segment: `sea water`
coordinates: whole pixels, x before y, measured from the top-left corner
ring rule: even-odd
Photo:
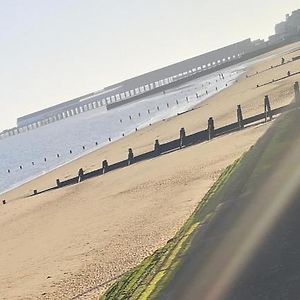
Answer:
[[[108,111],[104,107],[86,112],[24,133],[0,140],[0,193],[4,192],[34,178],[46,173],[87,153],[102,147],[109,143],[109,138],[114,141],[132,133],[136,128],[140,129],[162,120],[176,115],[190,109],[216,93],[231,85],[245,70],[246,65],[253,63],[253,61],[246,64],[240,64],[192,81],[171,90],[167,90],[165,94],[161,93]],[[224,73],[224,79],[220,79],[220,72]],[[197,99],[196,94],[202,95]]]

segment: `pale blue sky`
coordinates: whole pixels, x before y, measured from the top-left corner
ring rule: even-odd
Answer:
[[[253,0],[249,1],[237,0],[211,0],[207,1],[197,0],[28,0],[0,0],[0,130],[14,126],[17,117],[34,111],[102,88],[108,85],[125,79],[202,53],[247,38],[266,38],[274,32],[274,25],[284,19],[286,14],[300,7],[299,0],[276,1],[272,0]]]

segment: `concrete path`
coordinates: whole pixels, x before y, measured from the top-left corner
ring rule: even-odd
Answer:
[[[162,291],[159,299],[186,300],[224,300],[285,299],[292,300],[300,299],[300,186],[300,111],[295,111],[280,119],[248,154],[243,160],[239,167],[219,194],[221,203],[211,221],[199,228],[195,235],[188,251],[181,261],[181,265],[169,283]]]

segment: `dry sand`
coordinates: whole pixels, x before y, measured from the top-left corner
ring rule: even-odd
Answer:
[[[96,299],[100,293],[112,283],[114,279],[138,264],[147,256],[167,242],[187,219],[201,199],[226,166],[230,164],[248,150],[267,129],[271,123],[254,126],[243,131],[230,134],[205,143],[165,155],[81,183],[77,185],[50,192],[31,198],[26,197],[35,189],[43,189],[54,185],[56,178],[68,178],[74,176],[80,167],[89,170],[96,169],[104,158],[111,162],[126,158],[129,146],[137,154],[153,148],[154,139],[158,138],[161,142],[177,138],[181,127],[185,126],[187,133],[206,128],[208,116],[213,116],[217,127],[236,120],[235,107],[241,103],[245,117],[263,111],[263,96],[269,94],[272,107],[277,107],[290,102],[293,97],[293,84],[300,76],[296,76],[261,88],[256,88],[256,84],[286,75],[288,70],[294,72],[300,70],[300,60],[250,78],[240,78],[238,83],[211,98],[194,111],[156,124],[114,143],[28,183],[4,195],[8,203],[0,207],[0,299]],[[300,49],[300,42],[268,54],[269,58],[248,69],[249,75],[280,62],[281,55],[290,58],[300,54],[300,50],[290,53],[291,49]]]

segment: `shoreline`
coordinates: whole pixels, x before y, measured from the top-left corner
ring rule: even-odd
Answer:
[[[60,168],[65,166],[85,157],[86,156],[107,146],[107,145],[111,145],[115,142],[125,139],[135,133],[135,130],[131,130],[125,137],[121,137],[117,138],[110,143],[109,142],[105,142],[97,147],[88,150],[82,154],[75,157],[46,171],[42,171],[42,172],[17,183],[0,192],[0,196],[4,195],[29,183],[46,175],[55,171]],[[238,67],[244,69],[238,77],[229,81],[227,86],[217,91],[213,91],[208,97],[204,99],[200,102],[196,103],[190,108],[181,112],[180,111],[171,116],[152,123],[152,125],[161,123],[177,117],[178,116],[187,113],[204,105],[213,97],[217,94],[220,93],[229,88],[236,83],[236,80],[239,80],[247,71],[247,67],[243,66],[247,63],[255,63],[253,58],[249,60],[238,64],[221,70],[222,71],[230,70],[232,68],[240,70]],[[143,130],[150,125],[143,124],[139,129],[139,131]],[[218,72],[215,72],[204,77],[204,79],[209,76],[213,75]],[[191,83],[199,81],[200,78],[191,81]],[[152,96],[153,97],[157,97],[159,94]],[[139,100],[142,101],[147,98]],[[184,86],[184,84],[181,85]],[[172,90],[169,91],[172,92]]]
[[[264,133],[273,122],[256,126],[193,146],[110,173],[105,176],[85,181],[77,185],[54,191],[32,198],[25,198],[33,188],[41,189],[54,184],[56,178],[64,178],[74,175],[81,166],[91,171],[107,156],[110,163],[123,157],[131,146],[138,155],[153,146],[152,142],[157,138],[161,141],[168,141],[178,136],[179,129],[184,126],[189,134],[206,127],[208,117],[213,116],[218,127],[236,119],[235,111],[237,104],[242,104],[244,117],[263,110],[263,96],[269,93],[272,108],[289,102],[293,95],[292,85],[300,76],[260,89],[255,88],[258,78],[268,79],[273,73],[266,72],[260,77],[248,79],[244,76],[235,84],[203,103],[201,108],[153,125],[91,153],[6,194],[7,204],[0,207],[0,239],[5,242],[0,257],[0,287],[4,299],[17,300],[27,297],[37,299],[96,299],[120,275],[130,270],[170,240],[192,214],[199,202],[226,167],[231,164],[253,145]],[[286,47],[272,54],[277,56],[251,67],[256,70],[265,69],[290,49]],[[277,67],[276,74],[285,74],[288,68],[292,71],[300,68],[300,62],[296,62],[288,66]]]

